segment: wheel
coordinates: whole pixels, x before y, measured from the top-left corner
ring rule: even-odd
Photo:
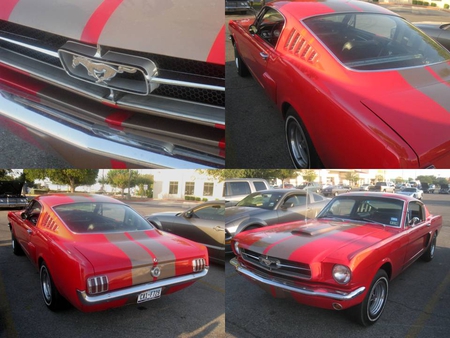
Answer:
[[[422,256],[422,259],[427,262],[431,261],[434,258],[436,246],[437,237],[437,233],[436,231],[433,235],[433,237],[429,246]]]
[[[40,268],[40,280],[42,295],[45,303],[48,308],[53,311],[59,310],[63,306],[62,298],[55,286],[52,279],[51,275],[44,261]]]
[[[316,168],[321,167],[320,161],[305,127],[297,113],[292,107],[287,112],[285,123],[285,132],[287,144],[291,159],[295,167],[299,169]]]
[[[236,64],[237,72],[239,76],[244,77],[248,76],[250,73],[248,68],[242,60],[242,59],[238,51],[237,50],[236,44],[234,44],[235,63]]]
[[[354,319],[359,323],[364,326],[368,326],[374,324],[380,317],[382,313],[387,302],[389,285],[388,274],[383,270],[379,270],[374,278],[363,302],[351,309],[353,312]]]
[[[13,252],[14,254],[20,256],[18,255],[23,255],[23,250],[19,243],[16,239],[13,233],[11,231],[11,234],[12,240],[11,240]]]

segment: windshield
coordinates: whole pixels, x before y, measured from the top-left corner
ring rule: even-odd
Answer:
[[[236,206],[248,207],[252,207],[273,210],[281,199],[285,193],[277,192],[268,192],[266,193],[255,193],[248,196],[239,202]]]
[[[395,16],[389,15],[366,13],[347,13],[345,14],[335,14],[319,16],[305,19],[304,23],[341,62],[350,68],[361,70],[379,70],[426,65],[450,60],[450,53],[415,27],[403,19]]]
[[[153,228],[148,222],[132,209],[126,205],[113,203],[99,203],[94,202],[90,203],[76,203],[57,206],[53,208],[56,213],[71,231],[78,233],[86,233],[120,232],[152,229]]]
[[[416,192],[416,188],[406,188],[401,191],[405,192]]]
[[[380,223],[386,225],[398,227],[401,225],[401,221],[403,205],[403,201],[397,199],[381,197],[359,196],[346,196],[333,199],[320,213],[316,218],[338,218],[356,220],[368,222]]]

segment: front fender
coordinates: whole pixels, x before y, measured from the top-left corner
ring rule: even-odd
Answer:
[[[245,230],[249,227],[251,226],[264,227],[268,225],[266,221],[256,218],[249,218],[242,222],[238,227],[235,233],[235,235]]]

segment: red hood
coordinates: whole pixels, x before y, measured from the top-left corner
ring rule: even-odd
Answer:
[[[342,261],[350,260],[356,253],[369,247],[392,235],[392,229],[380,225],[376,225],[338,221],[334,222],[329,219],[324,219],[305,222],[292,223],[286,225],[266,227],[264,230],[256,230],[239,234],[235,238],[243,248],[257,253],[282,259],[298,261],[307,264],[311,264],[317,262],[322,262],[331,256]]]
[[[205,0],[188,1],[180,0],[136,0],[132,1],[116,0],[107,1],[99,0],[59,0],[56,5],[54,0],[10,0],[0,6],[0,19],[5,20],[88,43],[158,54],[188,59],[224,64],[225,43],[224,38],[224,25],[223,20],[224,2]]]

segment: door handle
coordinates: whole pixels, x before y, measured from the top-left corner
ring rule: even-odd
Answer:
[[[222,228],[223,227],[217,226],[213,228],[215,231],[224,231],[224,229]]]
[[[268,54],[264,52],[260,52],[261,59],[262,58],[265,62],[268,58]]]
[[[31,235],[33,232],[31,229],[27,229],[27,233]]]

